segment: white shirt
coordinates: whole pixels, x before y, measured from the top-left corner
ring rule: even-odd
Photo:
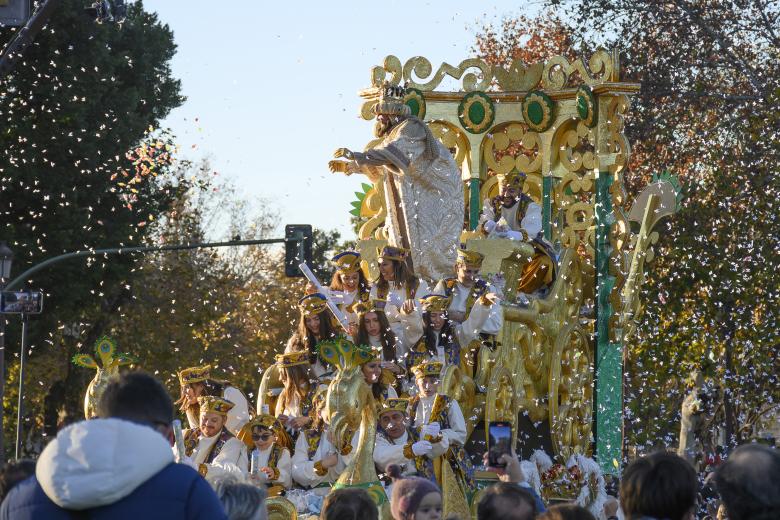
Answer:
[[[279,472],[279,478],[271,482],[277,484],[283,486],[287,489],[292,486],[291,473],[292,465],[290,453],[288,449],[282,447],[282,454],[277,463],[277,468]],[[258,459],[258,469],[264,467],[268,466],[268,461],[274,444],[271,444],[267,449],[262,451],[255,449],[259,454]]]
[[[419,284],[413,299],[415,304],[415,312],[405,316],[400,310],[403,302],[407,300],[405,285],[397,289],[392,281],[387,296],[388,303],[385,308],[385,313],[391,328],[401,342],[402,341],[407,349],[409,348],[409,342],[415,341],[421,333],[416,335],[416,327],[422,327],[422,323],[421,306],[418,300],[426,295],[430,294],[430,289],[427,283],[423,280],[419,278]],[[371,289],[370,296],[371,299],[377,299],[378,288],[375,284]]]
[[[450,424],[450,428],[440,430],[443,438],[442,444],[446,444],[445,451],[449,444],[454,443],[464,445],[466,441],[466,426],[464,417],[456,400],[451,400],[447,412]],[[435,396],[429,397],[421,397],[418,403],[415,418],[414,427],[417,428],[429,423],[433,403]]]
[[[535,237],[542,231],[542,207],[538,204],[534,202],[529,202],[526,208],[526,213],[520,221],[520,226],[517,225],[518,219],[516,214],[520,206],[519,202],[509,208],[501,207],[501,217],[507,222],[507,226],[510,230],[507,236],[513,239],[522,239],[521,229],[525,230],[530,240]],[[484,223],[488,221],[496,222],[496,217],[490,200],[486,199],[483,206],[479,224],[481,228]]]
[[[246,446],[243,442],[232,436],[223,446],[219,453],[211,463],[207,464],[208,471],[205,477],[210,481],[226,475],[235,475],[242,478],[248,473],[248,462]],[[204,462],[209,454],[213,446],[219,438],[220,434],[210,437],[201,434],[196,448],[192,456],[194,463],[198,465]]]
[[[489,314],[479,328],[480,332],[494,335],[499,333],[503,324],[503,309],[499,303],[489,305]],[[465,313],[468,297],[471,291],[471,287],[467,287],[456,281],[455,285],[451,291],[452,299],[448,310]],[[445,294],[445,280],[441,280],[433,291],[438,294]],[[495,293],[501,296],[493,285],[488,284],[487,292]],[[472,307],[476,307],[476,303]]]
[[[322,433],[317,449],[313,457],[309,458],[308,453],[309,448],[305,430],[300,434],[296,442],[296,446],[292,462],[292,479],[304,488],[313,488],[323,483],[333,484],[345,469],[351,460],[351,454],[346,456],[339,454],[335,447],[327,440],[327,428]],[[337,453],[338,462],[328,469],[328,474],[321,476],[316,474],[314,464],[326,457],[330,453]],[[352,440],[352,446],[356,447],[359,431]]]
[[[416,473],[414,461],[404,456],[404,447],[410,438],[405,430],[400,438],[394,440],[386,438],[382,435],[377,434],[375,447],[373,456],[377,469],[380,473],[384,473],[390,464],[395,464],[399,465],[404,475],[411,475]]]

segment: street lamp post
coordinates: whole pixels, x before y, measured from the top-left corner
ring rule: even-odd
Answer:
[[[5,465],[5,459],[3,427],[4,420],[3,402],[5,378],[4,348],[5,340],[5,316],[0,314],[0,466]],[[6,282],[10,279],[13,256],[13,252],[4,241],[0,241],[0,291],[4,289]]]

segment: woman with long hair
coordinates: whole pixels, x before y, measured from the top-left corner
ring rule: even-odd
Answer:
[[[190,428],[195,429],[199,427],[200,421],[200,410],[198,398],[202,396],[208,396],[221,397],[233,403],[233,408],[228,412],[225,427],[235,436],[249,419],[248,401],[242,392],[228,382],[214,378],[212,374],[212,367],[208,365],[185,368],[178,373],[180,384],[180,398],[176,402],[182,412],[186,414]]]
[[[285,353],[302,352],[308,353],[314,375],[318,378],[328,373],[330,369],[327,364],[318,353],[317,345],[322,341],[331,340],[337,337],[337,332],[333,325],[331,312],[328,310],[325,296],[320,293],[314,293],[305,296],[299,300],[298,304],[300,312],[300,317],[297,329],[287,342]]]
[[[357,346],[366,352],[371,356],[369,360],[361,365],[361,371],[367,384],[371,387],[372,393],[379,409],[384,401],[389,398],[398,398],[397,393],[390,383],[394,382],[395,378],[390,371],[390,377],[383,377],[387,372],[383,370],[380,349],[364,345]]]
[[[423,331],[423,323],[421,314],[417,309],[409,314],[399,314],[403,324],[400,337],[393,331],[385,313],[386,301],[371,300],[370,305],[357,305],[358,321],[357,332],[352,339],[355,344],[368,346],[378,349],[380,353],[381,368],[398,375],[404,373],[403,361],[414,340],[420,337]]]
[[[448,319],[447,311],[450,301],[447,296],[436,294],[430,294],[420,299],[424,329],[423,334],[412,348],[407,360],[407,367],[415,366],[427,360],[434,360],[446,364],[461,365],[461,348],[466,347],[473,341],[478,339],[480,331],[485,322],[489,318],[491,305],[498,302],[498,297],[493,293],[486,293],[476,301],[467,319],[462,324]]]
[[[415,298],[429,293],[429,288],[426,282],[415,275],[409,267],[406,261],[408,251],[402,248],[386,246],[380,250],[378,255],[379,265],[379,276],[371,290],[371,300],[387,300],[385,312],[391,328],[397,337],[412,336],[405,329],[407,323],[403,315],[408,315],[420,310]]]
[[[318,384],[312,374],[308,353],[304,351],[281,354],[276,356],[278,370],[283,387],[276,404],[275,415],[282,425],[295,434],[312,423],[309,415],[312,405],[312,399]]]
[[[360,266],[361,258],[360,253],[353,251],[343,251],[333,257],[332,261],[336,268],[329,287],[328,294],[345,314],[355,313],[354,306],[359,303],[368,301],[370,293],[370,284]]]

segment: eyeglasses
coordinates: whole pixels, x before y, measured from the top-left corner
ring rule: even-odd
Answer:
[[[253,441],[266,441],[270,438],[271,438],[273,434],[271,433],[265,433],[261,434],[252,434],[252,437],[251,435]]]

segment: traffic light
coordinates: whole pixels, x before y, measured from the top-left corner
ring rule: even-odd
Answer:
[[[285,225],[285,275],[288,277],[303,277],[298,265],[304,261],[311,269],[312,265],[312,254],[313,234],[311,225]]]

